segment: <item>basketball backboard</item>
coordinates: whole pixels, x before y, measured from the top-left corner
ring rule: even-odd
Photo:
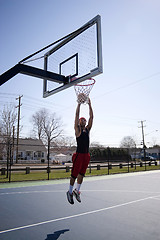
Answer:
[[[101,17],[98,15],[95,17],[80,28],[72,33],[63,38],[63,40],[59,42],[51,49],[44,55],[44,70],[47,71],[56,73],[65,77],[66,83],[62,82],[61,83],[45,79],[44,78],[43,97],[47,97],[74,85],[85,80],[93,77],[103,72],[102,59],[102,49],[101,26]]]
[[[45,47],[30,55],[22,60],[12,68],[0,75],[0,86],[16,75],[20,73],[34,77],[43,79],[43,97],[47,97],[83,81],[87,79],[91,78],[103,72],[102,61],[102,49],[101,26],[101,17],[98,15],[85,24],[80,28],[64,37]],[[44,70],[42,65],[39,69],[40,66],[38,61],[44,58]],[[29,62],[35,63],[35,60],[37,65],[33,66],[28,65]],[[39,56],[42,52],[44,52],[43,56]],[[46,49],[50,49],[46,54]],[[34,56],[38,56],[37,57],[33,59]]]

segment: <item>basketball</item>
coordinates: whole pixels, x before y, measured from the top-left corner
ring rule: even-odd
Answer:
[[[83,104],[87,102],[88,98],[86,94],[82,93],[80,93],[79,95],[78,93],[78,98],[77,99],[78,103],[82,103]]]

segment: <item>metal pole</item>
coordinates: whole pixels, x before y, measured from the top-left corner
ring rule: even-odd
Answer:
[[[143,147],[144,156],[145,166],[145,172],[146,170],[146,152],[145,148],[146,148],[145,144],[144,135],[144,131],[143,127],[144,129],[143,122],[144,121],[141,121],[142,131]]]
[[[108,149],[107,154],[108,166],[108,176],[109,174],[109,166],[110,154],[110,150],[108,146],[107,151]]]
[[[17,98],[15,99],[20,101],[19,102],[19,103],[17,107],[18,107],[18,116],[17,131],[17,139],[16,154],[16,163],[18,163],[18,151],[19,137],[19,133],[20,119],[20,107],[22,106],[21,101],[21,97],[24,97],[22,96],[24,95],[20,96]]]
[[[128,161],[128,174],[130,170],[129,167],[129,162],[130,164],[129,159],[129,148],[127,148]]]
[[[143,151],[144,155],[145,167],[145,172],[146,170],[146,149],[144,137],[144,127],[143,122],[145,121],[141,121],[142,135]]]
[[[12,145],[10,141],[9,148],[9,158],[10,162],[9,167],[9,184],[11,181],[11,168],[12,154]]]
[[[8,178],[9,174],[8,175],[9,171],[9,159],[10,149],[9,145],[10,145],[9,137],[7,137],[7,174],[6,178]]]
[[[48,181],[49,179],[49,174],[50,170],[49,169],[50,165],[49,165],[50,151],[50,139],[48,137],[48,157],[47,155],[48,161]]]

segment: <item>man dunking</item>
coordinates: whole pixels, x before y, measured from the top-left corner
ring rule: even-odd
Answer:
[[[74,202],[73,197],[74,195],[78,202],[81,202],[80,193],[80,188],[83,181],[83,178],[85,174],[87,168],[90,161],[89,146],[89,133],[92,126],[93,120],[93,112],[90,99],[88,100],[89,110],[89,119],[87,127],[86,124],[86,119],[84,118],[80,118],[79,120],[80,106],[81,105],[79,102],[76,111],[75,120],[75,124],[74,129],[75,127],[75,133],[77,144],[77,148],[76,153],[73,154],[72,159],[73,164],[71,174],[69,190],[67,193],[67,198],[70,204],[74,204]],[[77,177],[77,185],[75,190],[73,190],[73,187],[76,179]]]

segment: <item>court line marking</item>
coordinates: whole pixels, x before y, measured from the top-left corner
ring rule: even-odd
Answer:
[[[99,209],[86,212],[65,217],[63,217],[55,219],[45,221],[33,224],[27,225],[22,226],[14,228],[1,231],[0,230],[0,234],[11,232],[24,229],[33,227],[49,223],[51,223],[65,220],[79,217],[87,215],[101,212],[113,209],[120,207],[126,206],[129,205],[140,202],[147,200],[156,198],[160,197],[160,195],[156,196],[154,196],[140,199],[131,201],[129,202],[124,203],[115,205],[113,206],[108,207]]]
[[[92,190],[88,189],[90,190],[82,190],[82,195],[84,191],[85,192],[112,192],[133,193],[142,193],[146,194],[144,193],[151,194],[160,194],[159,190],[158,192],[154,191],[144,191],[132,190],[128,190],[112,189],[100,189]],[[33,191],[25,191],[19,192],[21,191],[17,192],[6,192],[0,193],[0,197],[2,195],[9,195],[20,194],[24,194],[41,193],[64,193],[68,190],[45,190],[37,191],[39,190],[35,191],[37,190]]]
[[[24,191],[20,192],[21,191],[17,192],[8,192],[4,193],[6,192],[0,193],[0,195],[8,195],[12,194],[10,195],[19,194],[25,194],[40,193],[53,193],[51,192],[56,193],[60,192],[64,193],[66,191],[64,190],[45,190],[41,191],[26,191],[22,192]]]

